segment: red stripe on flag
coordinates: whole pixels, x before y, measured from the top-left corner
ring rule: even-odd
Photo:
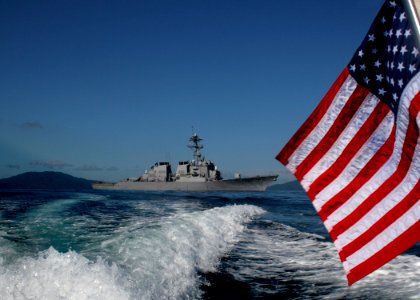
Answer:
[[[367,164],[362,169],[354,179],[344,188],[338,193],[329,200],[321,209],[318,213],[321,219],[325,222],[328,216],[340,207],[355,193],[367,182],[373,177],[376,173],[386,162],[392,154],[394,146],[395,140],[395,126],[394,126],[390,135],[386,141]]]
[[[296,169],[295,176],[300,182],[306,173],[317,163],[334,144],[337,140],[337,137],[341,134],[353,117],[357,112],[359,108],[365,100],[366,97],[370,92],[362,86],[358,85],[343,108],[340,112],[333,124],[326,134],[318,144],[303,161],[299,165]]]
[[[369,117],[350,142],[336,161],[331,165],[329,169],[322,174],[311,184],[307,193],[310,198],[314,199],[316,195],[332,182],[345,168],[378,127],[389,112],[390,108],[384,102],[380,101]]]
[[[379,268],[391,260],[396,256],[402,253],[407,249],[413,245],[418,241],[420,234],[420,221],[417,221],[416,223],[375,254],[357,266],[352,269],[347,275],[349,285],[351,285],[362,278]]]
[[[345,81],[349,75],[349,72],[347,68],[345,68],[323,99],[307,120],[305,122],[293,136],[276,157],[276,159],[282,163],[282,164],[287,165],[290,157],[300,144],[305,140],[312,130],[316,127],[323,117],[328,110],[336,95]]]
[[[396,171],[374,192],[359,205],[356,209],[334,226],[330,233],[333,240],[334,240],[341,234],[353,225],[365,215],[401,182],[406,175],[412,162],[414,152],[416,147],[419,134],[419,129],[416,121],[416,117],[420,107],[420,94],[417,94],[413,100],[409,110],[410,119],[406,134],[402,151],[402,156]]]
[[[341,250],[339,254],[342,261],[345,261],[347,257],[348,257],[357,251],[373,239],[385,229],[392,224],[402,216],[412,207],[419,201],[420,186],[420,182],[417,183],[406,197],[402,200],[394,207],[390,210],[370,228],[357,238],[347,245]]]

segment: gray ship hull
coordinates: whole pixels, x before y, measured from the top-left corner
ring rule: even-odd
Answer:
[[[267,187],[277,179],[277,176],[262,176],[260,177],[254,177],[238,179],[201,182],[156,182],[124,181],[112,184],[113,183],[95,183],[91,186],[95,189],[106,190],[127,190],[150,191],[172,191],[195,192],[206,192],[221,191],[238,192],[265,191]]]

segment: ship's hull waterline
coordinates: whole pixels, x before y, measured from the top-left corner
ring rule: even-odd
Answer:
[[[236,192],[265,191],[267,187],[277,179],[277,176],[261,176],[259,177],[254,177],[238,179],[214,181],[198,182],[181,182],[177,181],[171,182],[152,182],[130,181],[123,181],[116,183],[95,183],[91,186],[95,189],[106,190],[127,190],[150,191],[171,191],[194,192]]]

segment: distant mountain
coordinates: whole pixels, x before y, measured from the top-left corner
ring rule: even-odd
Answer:
[[[299,190],[304,191],[303,187],[302,187],[298,181],[292,181],[290,182],[289,182],[281,184],[275,184],[268,187],[267,191],[277,191],[294,190]]]
[[[24,173],[4,179],[0,179],[0,189],[92,189],[91,185],[92,181],[80,178],[77,178],[70,175],[64,173],[58,172],[46,171],[48,172],[28,172]]]

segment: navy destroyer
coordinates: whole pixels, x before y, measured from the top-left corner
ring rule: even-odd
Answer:
[[[215,164],[210,160],[206,160],[201,152],[203,146],[200,142],[203,140],[195,133],[192,134],[188,147],[193,150],[193,159],[188,161],[180,161],[177,166],[175,174],[173,171],[169,162],[157,162],[140,177],[126,180],[115,183],[95,183],[91,186],[95,189],[118,190],[164,191],[181,191],[196,192],[219,191],[265,191],[268,186],[276,180],[278,176],[261,176],[242,178],[240,174],[235,174],[234,179],[223,179],[220,172]]]

